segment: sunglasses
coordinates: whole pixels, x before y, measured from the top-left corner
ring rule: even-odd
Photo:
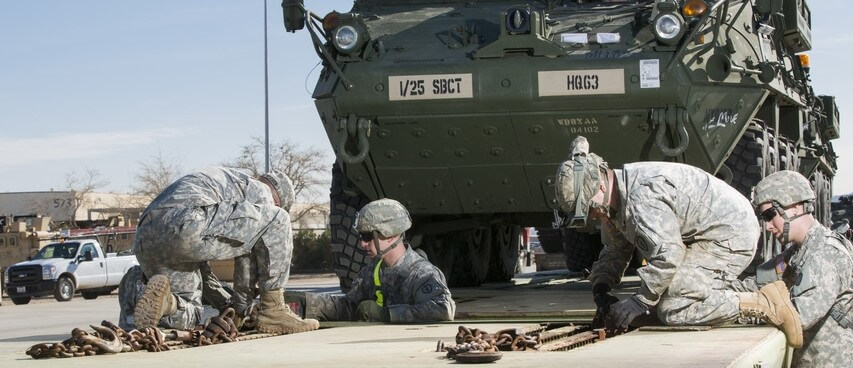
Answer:
[[[360,239],[365,242],[369,242],[373,240],[374,238],[374,236],[372,232],[365,232],[363,233],[359,233]]]
[[[771,207],[767,209],[760,213],[760,218],[765,222],[769,222],[775,218],[778,214],[778,212],[775,207]]]

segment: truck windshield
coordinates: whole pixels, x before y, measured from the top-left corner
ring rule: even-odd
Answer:
[[[44,247],[35,255],[34,260],[43,259],[59,258],[72,259],[76,256],[79,245],[79,243],[53,243],[55,244],[50,244]]]

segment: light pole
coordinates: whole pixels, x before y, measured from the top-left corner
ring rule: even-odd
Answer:
[[[267,0],[264,0],[264,74],[265,105],[265,172],[270,172],[270,159],[269,136],[269,103],[268,80],[268,61],[267,18]]]

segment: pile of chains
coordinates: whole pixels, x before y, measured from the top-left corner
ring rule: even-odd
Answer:
[[[102,321],[101,326],[89,325],[95,331],[91,333],[79,328],[72,329],[71,337],[61,342],[50,344],[46,343],[36,344],[27,349],[26,354],[35,359],[79,357],[103,354],[113,354],[123,352],[144,350],[151,351],[159,351],[168,350],[163,333],[158,328],[149,328],[142,330],[125,331],[109,321]]]
[[[501,351],[517,351],[536,350],[540,344],[538,335],[530,336],[526,335],[521,329],[514,328],[501,330],[493,334],[487,332],[476,328],[470,329],[464,326],[459,326],[459,330],[455,338],[456,342],[456,346],[445,346],[442,341],[438,341],[437,351],[446,351],[448,359],[454,359],[458,354],[479,352],[486,353]]]
[[[183,348],[189,346],[203,346],[237,341],[241,336],[235,322],[236,318],[236,313],[233,308],[227,308],[217,317],[213,317],[204,325],[199,325],[192,329],[184,330],[172,330],[166,333],[157,328],[151,327],[139,330],[126,331],[109,321],[102,321],[101,326],[89,325],[95,332],[88,332],[81,328],[76,328],[72,330],[70,338],[58,343],[43,343],[32,345],[25,353],[35,359],[78,357],[105,354],[142,351],[157,352]],[[244,329],[253,327],[258,319],[251,314],[244,324]],[[260,334],[265,336],[244,335],[244,336],[263,337],[271,336],[275,334]]]

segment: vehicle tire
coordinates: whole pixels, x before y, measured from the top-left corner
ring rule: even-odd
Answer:
[[[811,175],[810,181],[815,191],[816,198],[815,203],[815,209],[814,216],[820,223],[827,227],[831,226],[831,201],[832,179],[824,172],[819,169]]]
[[[488,228],[482,228],[458,232],[452,241],[456,243],[456,255],[451,277],[448,279],[450,286],[459,287],[468,287],[479,286],[485,281],[489,268],[489,264],[491,260],[491,230]]]
[[[332,171],[332,180],[330,194],[330,204],[331,204],[329,221],[333,266],[339,278],[341,290],[345,293],[351,289],[353,280],[369,260],[367,253],[359,246],[359,235],[352,227],[353,222],[356,212],[370,201],[349,183],[338,165],[334,163]]]
[[[587,233],[579,232],[575,229],[563,228],[561,230],[564,241],[564,252],[567,269],[571,272],[582,272],[589,269],[597,259],[603,247],[601,240],[601,235],[598,233]]]
[[[54,292],[54,296],[57,301],[63,302],[71,300],[73,296],[75,289],[74,283],[69,277],[63,276],[58,279]]]
[[[544,252],[548,254],[558,254],[563,252],[564,248],[562,235],[560,229],[556,229],[549,227],[537,227],[536,229],[541,247]]]
[[[31,300],[31,297],[11,297],[13,304],[18,305],[24,305],[28,304]]]
[[[765,166],[766,148],[768,140],[768,135],[759,123],[752,121],[732,152],[726,160],[725,165],[731,170],[732,178],[731,185],[745,196],[750,199],[752,189],[767,173]]]
[[[491,228],[492,236],[491,259],[489,265],[489,269],[486,277],[486,281],[491,282],[505,282],[511,280],[516,273],[521,241],[521,227],[512,225],[496,225]]]
[[[424,235],[420,245],[418,249],[422,249],[427,255],[430,262],[440,269],[448,283],[452,280],[454,263],[457,256],[457,248],[461,246],[453,236],[432,234],[430,235]]]
[[[81,291],[81,296],[82,294],[83,299],[90,300],[98,299],[96,298],[101,294],[98,292],[93,292]]]

